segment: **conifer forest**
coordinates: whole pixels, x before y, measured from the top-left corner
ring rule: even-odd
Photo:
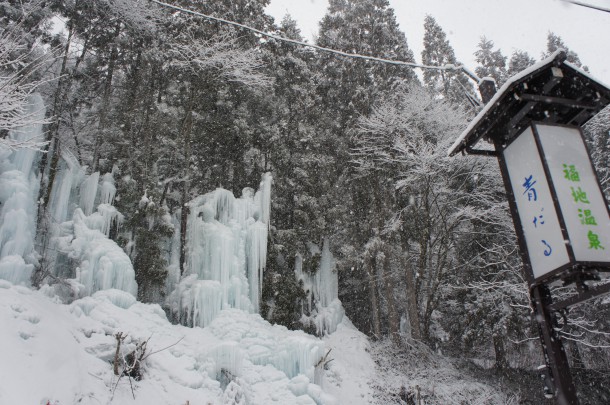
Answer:
[[[0,405],[141,404],[283,404],[554,404],[552,396],[545,396],[539,370],[544,361],[514,226],[497,159],[466,154],[449,157],[447,151],[484,105],[473,77],[492,77],[498,86],[562,47],[573,66],[589,71],[558,33],[547,33],[547,47],[535,56],[519,49],[507,54],[481,35],[470,76],[461,69],[445,31],[430,14],[424,21],[423,53],[415,55],[387,0],[331,0],[313,41],[304,38],[291,15],[277,21],[264,11],[271,0],[0,0]],[[557,321],[581,404],[610,404],[610,297],[601,297],[570,308]],[[582,128],[606,200],[610,199],[610,109],[605,108]],[[322,47],[350,54],[449,69],[425,69],[326,52]]]

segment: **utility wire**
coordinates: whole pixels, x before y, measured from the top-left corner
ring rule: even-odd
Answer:
[[[602,7],[592,5],[573,0],[562,0],[565,1],[565,2],[584,7],[589,8],[600,11],[610,13],[610,9]]]
[[[371,56],[349,53],[304,42],[283,37],[265,32],[260,30],[240,23],[194,11],[156,0],[149,0],[160,6],[178,11],[227,24],[251,31],[265,37],[305,47],[313,48],[313,49],[346,57],[373,61],[383,63],[422,69],[434,70],[463,72],[478,84],[481,80],[478,76],[466,68],[462,65],[457,65],[449,64],[441,66],[433,66],[403,61],[385,59]]]

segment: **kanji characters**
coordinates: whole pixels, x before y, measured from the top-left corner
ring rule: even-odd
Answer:
[[[570,187],[570,188],[572,192],[572,197],[574,198],[574,202],[579,203],[591,204],[590,203],[588,199],[587,194],[587,193],[582,190],[579,186],[576,190],[574,187]]]
[[[535,183],[536,185],[536,180],[533,180],[533,175],[528,176],[530,177],[526,177],[524,182],[522,186],[526,189],[523,193],[524,194],[528,193],[527,194],[528,197],[528,201],[537,201],[537,194],[536,189],[533,187]]]
[[[589,247],[589,249],[600,250],[605,250],[605,248],[601,245],[601,241],[599,240],[599,236],[591,231],[591,229],[588,233]]]
[[[575,165],[571,165],[563,164],[564,170],[563,169],[564,174],[564,178],[565,178],[570,181],[575,182],[579,182],[580,180],[580,176],[577,170],[576,169]]]

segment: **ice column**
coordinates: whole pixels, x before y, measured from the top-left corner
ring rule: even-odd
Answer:
[[[322,251],[320,253],[319,246],[311,244],[310,249],[312,254],[320,254],[320,261],[318,271],[313,275],[307,273],[303,271],[303,257],[299,254],[296,255],[295,266],[295,277],[303,282],[303,287],[307,294],[307,302],[302,309],[303,312],[301,320],[304,323],[312,323],[316,328],[318,334],[323,335],[333,333],[343,318],[344,314],[344,310],[338,296],[338,277],[335,267],[335,260],[330,250],[329,242],[326,238],[323,243]]]
[[[315,276],[314,295],[321,306],[325,307],[329,306],[332,301],[338,297],[338,278],[335,269],[335,259],[330,251],[328,239],[325,239],[323,245],[320,261],[320,267]]]
[[[32,168],[37,152],[33,150],[24,148],[13,151],[0,144],[0,279],[5,279],[13,283],[29,285],[31,274],[37,259],[34,249],[36,206],[35,202],[38,191],[38,180],[32,172]],[[9,138],[16,141],[43,141],[42,124],[33,124],[10,131]],[[45,115],[44,103],[40,95],[36,94],[29,97],[28,104],[25,109],[25,114],[31,117],[33,122],[42,122]]]

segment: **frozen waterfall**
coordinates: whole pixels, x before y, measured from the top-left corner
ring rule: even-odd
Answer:
[[[12,283],[29,285],[31,276],[34,266],[38,264],[38,258],[34,249],[36,208],[36,199],[38,192],[38,180],[32,169],[38,151],[26,148],[12,150],[0,144],[0,279],[5,279]],[[43,141],[42,124],[35,124],[10,131],[9,135],[10,139],[20,142],[31,141]],[[25,113],[32,118],[32,122],[43,122],[45,114],[45,110],[42,98],[37,94],[29,97]]]
[[[137,292],[134,269],[128,257],[116,243],[108,238],[112,226],[119,226],[123,216],[112,206],[116,190],[112,174],[105,174],[100,183],[100,173],[94,173],[87,176],[76,158],[67,150],[56,151],[61,155],[45,215],[46,234],[40,236],[40,240],[36,239],[37,200],[40,178],[35,174],[34,165],[40,152],[26,148],[11,150],[0,145],[0,278],[15,284],[30,285],[33,269],[43,263],[52,275],[67,279],[72,279],[79,284],[82,294],[90,295],[96,291],[114,288],[128,292],[135,296]],[[11,131],[8,136],[15,141],[43,141],[42,124],[36,124]],[[25,113],[32,118],[32,122],[43,122],[46,113],[41,95],[31,95]],[[35,245],[46,246],[38,249],[44,258],[34,249]],[[93,212],[97,201],[97,211]]]
[[[51,248],[47,254],[47,261],[54,264],[53,271],[56,276],[73,279],[82,286],[82,294],[90,295],[97,291],[112,289],[117,289],[128,292],[135,297],[137,293],[137,285],[135,281],[135,272],[129,257],[109,236],[112,227],[118,227],[124,218],[112,204],[116,190],[112,173],[107,173],[102,176],[97,172],[85,176],[85,171],[68,151],[62,151],[62,163],[48,207],[53,216],[49,231],[52,235],[50,242]]]
[[[303,287],[307,294],[307,298],[302,313],[303,313],[301,322],[305,324],[312,323],[315,327],[318,335],[323,335],[330,334],[336,331],[337,327],[342,321],[344,314],[344,310],[338,296],[338,278],[335,267],[335,260],[331,252],[328,239],[325,239],[321,251],[317,245],[310,244],[310,253],[313,255],[320,255],[320,260],[319,267],[314,275],[303,271],[303,257],[299,254],[296,255],[295,264],[295,274],[298,280],[303,283]],[[311,314],[309,317],[305,314]]]
[[[173,316],[183,324],[203,327],[209,324],[222,309],[235,308],[250,312],[258,312],[264,271],[266,263],[267,241],[269,223],[270,199],[272,176],[268,173],[263,175],[259,189],[256,193],[250,188],[244,189],[240,198],[235,198],[230,191],[219,188],[214,191],[196,198],[188,204],[186,255],[184,274],[178,282],[173,282],[168,285],[172,289],[168,298],[168,304]],[[173,253],[169,263],[175,263],[177,250],[172,248]],[[174,245],[179,239],[176,235],[173,239]],[[175,281],[177,275],[169,275]],[[181,232],[177,226],[175,232]]]

